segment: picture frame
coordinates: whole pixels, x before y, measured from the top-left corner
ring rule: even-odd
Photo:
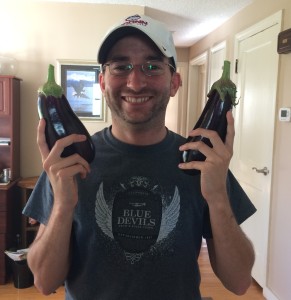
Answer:
[[[59,78],[60,84],[64,90],[64,94],[73,110],[78,117],[83,120],[97,121],[101,121],[105,122],[106,110],[105,112],[106,107],[99,83],[99,74],[101,71],[101,66],[92,61],[72,60],[58,60]]]

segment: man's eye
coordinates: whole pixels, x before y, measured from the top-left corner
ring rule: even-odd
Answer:
[[[129,64],[117,64],[119,65],[115,65],[114,68],[115,70],[120,71],[126,71],[131,70],[131,65]]]
[[[159,63],[149,63],[147,66],[147,70],[150,71],[158,71],[162,69],[162,65]]]

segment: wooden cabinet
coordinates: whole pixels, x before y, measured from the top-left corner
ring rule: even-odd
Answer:
[[[12,76],[0,76],[0,172],[5,168],[11,168],[11,181],[18,179],[20,174],[20,79]]]
[[[11,180],[7,183],[0,181],[0,284],[4,284],[6,281],[9,274],[8,262],[8,258],[4,253],[5,250],[17,245],[16,235],[20,234],[21,206],[19,191],[17,184],[20,174],[20,88],[20,82],[21,80],[13,76],[0,76],[0,174],[4,168],[11,168]]]

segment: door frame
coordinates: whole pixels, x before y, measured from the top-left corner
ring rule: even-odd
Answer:
[[[212,85],[216,80],[220,79],[220,77],[222,73],[223,66],[223,62],[226,58],[226,49],[227,45],[225,40],[210,48],[209,61],[207,87],[207,91],[210,91]],[[219,73],[216,78],[213,78],[213,69],[212,71],[213,65],[212,65],[213,63],[215,54],[219,52],[222,52],[223,60],[221,63],[221,69]]]
[[[206,51],[201,54],[193,59],[189,63],[188,87],[188,97],[186,113],[186,117],[185,132],[184,132],[186,137],[193,128],[195,123],[200,115],[205,103],[201,103],[201,99],[199,99],[199,92],[202,88],[206,94],[208,77],[208,52]],[[205,83],[203,86],[199,86],[199,68],[201,65],[205,65]]]

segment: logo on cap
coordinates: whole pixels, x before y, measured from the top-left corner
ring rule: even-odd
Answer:
[[[135,16],[131,16],[126,18],[124,23],[121,25],[136,25],[147,26],[148,22],[141,19],[141,16],[137,15],[133,15]]]

